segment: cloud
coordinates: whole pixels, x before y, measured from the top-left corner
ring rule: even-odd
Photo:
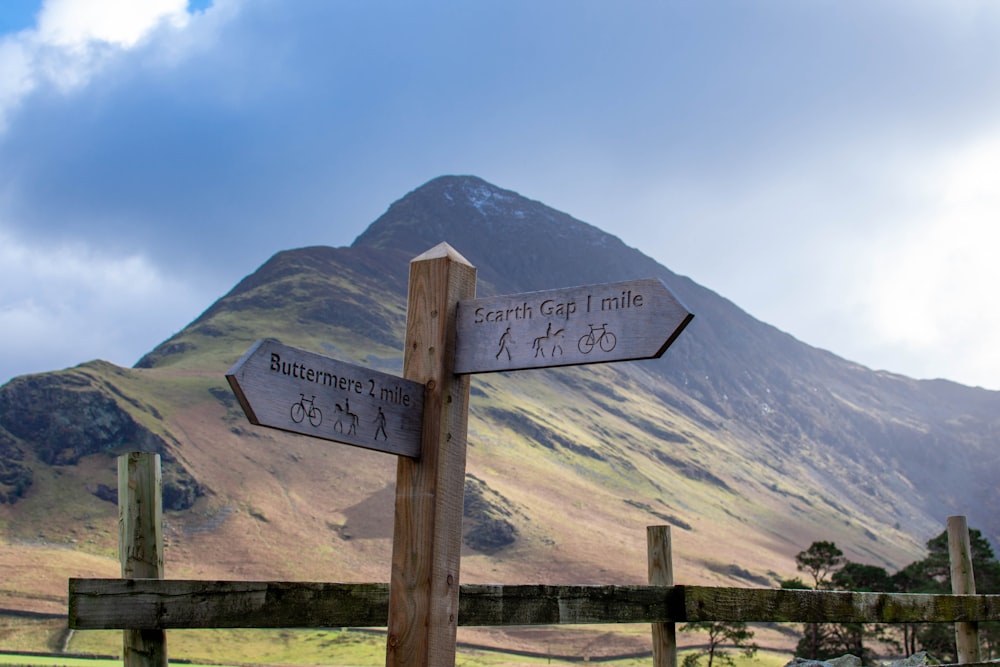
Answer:
[[[182,27],[188,23],[187,0],[145,0],[138,2],[131,0],[106,0],[96,3],[91,0],[47,0],[39,16],[37,33],[39,40],[43,43],[70,49],[82,49],[92,42],[102,42],[127,48],[133,46],[154,27],[165,21],[177,27]]]
[[[997,287],[1000,283],[1000,264],[997,260],[1000,236],[996,220],[1000,205],[1000,130],[956,147],[935,159],[922,160],[919,170],[904,170],[911,188],[924,204],[924,210],[911,218],[906,226],[874,244],[867,256],[863,282],[865,289],[859,299],[876,345],[898,349],[897,354],[911,356],[910,363],[930,368],[935,360],[959,373],[965,381],[993,387],[1000,386],[1000,351],[991,332],[1000,331],[1000,309],[995,308]]]
[[[27,245],[0,229],[0,283],[4,288],[0,296],[0,346],[4,351],[0,364],[0,384],[15,375],[71,366],[99,355],[120,365],[129,366],[150,349],[150,341],[163,340],[179,328],[178,315],[185,313],[190,319],[206,306],[198,288],[161,273],[142,256],[116,257],[104,255],[81,243],[57,247]]]
[[[987,194],[960,193],[975,180],[974,152],[1000,112],[1000,69],[995,68],[1000,6],[989,3],[837,6],[783,2],[726,6],[667,3],[534,2],[472,3],[323,2],[285,3],[262,0],[220,0],[204,11],[189,11],[181,0],[62,0],[45,4],[36,27],[0,40],[0,149],[0,220],[24,248],[86,248],[77,254],[123,270],[136,258],[163,281],[202,286],[206,304],[276,251],[305,245],[349,243],[398,196],[443,173],[473,173],[598,225],[799,338],[869,365],[910,372],[928,340],[904,343],[902,319],[880,303],[899,303],[919,249],[947,244],[939,229],[957,226],[980,196],[979,212],[993,205]],[[925,338],[947,339],[937,324],[918,329]],[[980,262],[967,259],[951,276]]]
[[[100,0],[47,0],[39,13],[36,27],[0,37],[0,133],[6,129],[11,115],[15,113],[27,96],[41,89],[50,88],[62,94],[67,94],[88,84],[98,72],[123,52],[135,47],[154,31],[166,27],[179,31],[187,26],[191,17],[187,10],[187,0]]]

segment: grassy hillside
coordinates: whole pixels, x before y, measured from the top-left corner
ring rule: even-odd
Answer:
[[[481,269],[480,295],[654,276],[673,288],[697,317],[663,360],[483,375],[472,378],[463,581],[506,583],[645,583],[645,526],[672,525],[677,583],[769,586],[795,574],[794,555],[815,540],[834,540],[852,560],[896,568],[923,556],[923,543],[972,497],[985,518],[998,496],[979,481],[961,486],[938,484],[933,477],[986,476],[997,459],[992,437],[999,414],[995,393],[875,373],[794,340],[590,226],[474,179],[435,181],[397,203],[351,248],[310,248],[281,252],[130,370],[95,361],[61,372],[17,378],[0,389],[0,492],[0,608],[63,612],[68,576],[116,576],[115,456],[135,448],[159,451],[164,459],[168,578],[388,581],[396,462],[391,456],[249,425],[225,382],[224,374],[253,341],[264,337],[385,372],[401,372],[407,262],[445,235],[469,244],[458,249]],[[537,245],[509,244],[530,234]],[[995,539],[997,530],[969,515]]]

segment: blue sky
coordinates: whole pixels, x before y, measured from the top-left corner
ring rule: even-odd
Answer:
[[[143,0],[11,0],[0,5],[0,345],[0,384],[13,375],[58,369],[99,357],[128,367],[279,250],[315,244],[347,245],[395,200],[439,174],[474,174],[600,227],[797,338],[873,368],[1000,389],[1000,315],[993,289],[1000,281],[1000,4],[993,2],[811,2],[535,1],[411,2],[316,0]]]

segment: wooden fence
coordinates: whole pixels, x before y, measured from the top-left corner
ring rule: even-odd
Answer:
[[[979,663],[978,622],[1000,621],[1000,595],[974,595],[967,525],[963,517],[950,517],[948,527],[954,595],[943,595],[768,589],[672,585],[669,528],[660,526],[648,528],[649,586],[459,585],[458,626],[490,626],[632,623],[652,623],[655,667],[676,667],[675,622],[714,621],[814,623],[896,623],[955,622],[960,663]],[[157,455],[132,453],[119,458],[119,497],[122,579],[69,579],[69,627],[75,629],[124,629],[125,667],[167,664],[165,629],[187,628],[386,627],[389,610],[389,584],[175,580],[162,580],[159,461]]]

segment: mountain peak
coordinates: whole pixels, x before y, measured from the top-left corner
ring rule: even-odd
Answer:
[[[513,191],[503,189],[475,176],[441,176],[426,183],[392,204],[386,212],[355,240],[353,246],[400,250],[415,256],[444,241],[466,257],[477,257],[480,282],[500,290],[517,291],[649,276],[662,270],[649,258],[622,243],[620,239],[597,228]],[[581,266],[594,268],[589,273],[580,271]]]
[[[484,217],[503,215],[522,220],[526,215],[526,211],[518,205],[520,201],[528,201],[517,193],[502,189],[475,176],[443,176],[429,182],[426,187],[437,190],[444,199],[457,205],[471,205]]]

